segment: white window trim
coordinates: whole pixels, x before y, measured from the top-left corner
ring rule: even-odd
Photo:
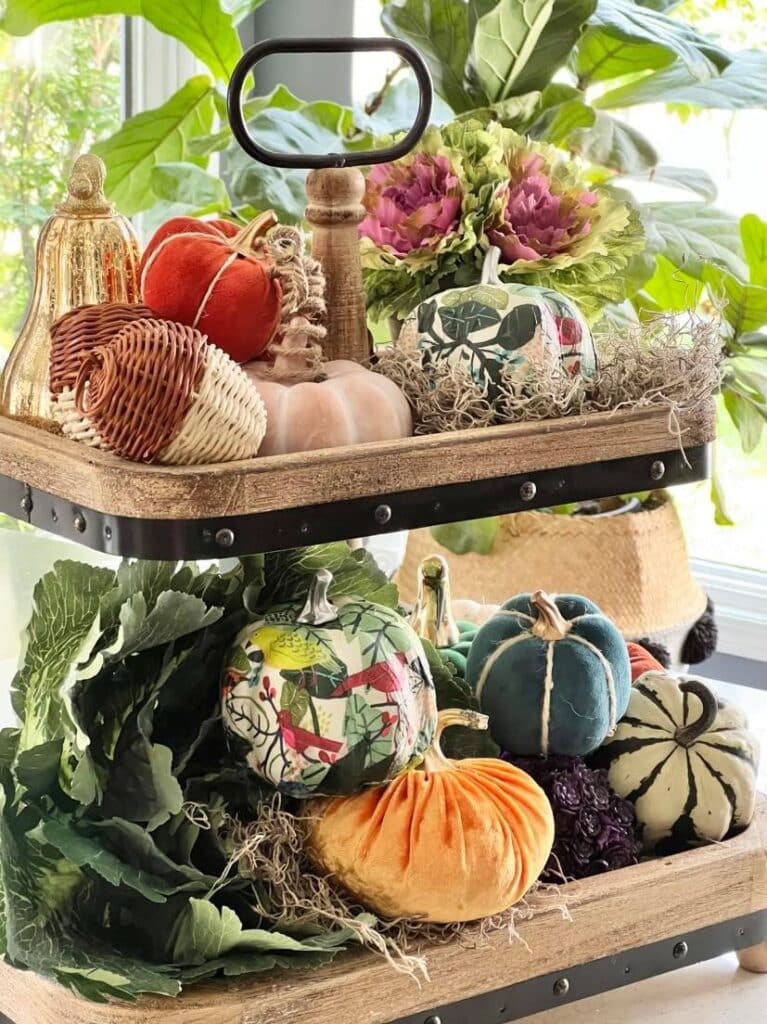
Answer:
[[[767,573],[742,568],[732,565],[696,559],[691,559],[692,572],[713,601],[715,608],[715,618],[719,628],[718,653],[760,661],[767,661]]]
[[[128,77],[125,95],[130,99],[126,112],[134,114],[160,106],[181,87],[188,79],[204,70],[192,53],[179,41],[159,31],[142,17],[127,18],[123,52]]]

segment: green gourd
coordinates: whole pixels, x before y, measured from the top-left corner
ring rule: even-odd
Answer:
[[[608,768],[610,784],[617,793],[634,804],[646,851],[661,855],[703,842],[723,840],[733,828],[745,827],[754,815],[759,747],[756,737],[748,731],[746,717],[740,709],[717,699],[707,684],[695,677],[676,678],[662,671],[645,672],[632,689],[628,710],[612,738],[594,755],[600,765]]]
[[[630,664],[625,642],[616,626],[589,599],[572,595],[552,597],[539,590],[533,594],[521,594],[507,602],[479,630],[470,648],[465,677],[476,693],[481,711],[489,716],[492,738],[506,751],[517,756],[584,755],[597,748],[613,731],[627,708],[631,686]]]

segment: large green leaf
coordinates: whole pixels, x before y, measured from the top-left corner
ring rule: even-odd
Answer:
[[[477,10],[455,0],[389,0],[382,9],[381,20],[384,28],[390,36],[406,40],[417,47],[429,66],[436,91],[457,114],[486,103],[490,97],[472,90],[466,80],[465,71],[471,44],[470,17],[476,16]]]
[[[761,440],[767,415],[767,406],[759,403],[747,393],[731,386],[724,391],[724,403],[728,413],[738,430],[744,452],[749,455],[757,448]]]
[[[489,100],[495,103],[519,92],[530,91],[524,87],[517,88],[517,83],[533,53],[544,29],[552,14],[555,0],[500,0],[497,6],[478,20],[471,52],[472,70]]]
[[[227,190],[221,179],[198,166],[188,162],[169,162],[157,164],[151,170],[151,187],[157,198],[183,208],[191,215],[200,216],[229,209],[231,204]]]
[[[223,126],[214,133],[196,136],[188,140],[188,151],[195,156],[207,156],[225,149],[232,143],[233,135],[227,120],[225,97],[217,91],[214,95],[214,102],[220,117],[224,122]],[[243,111],[246,119],[252,118],[262,110],[271,107],[287,110],[297,110],[303,105],[303,101],[297,97],[286,87],[280,83],[267,95],[249,98],[243,105]]]
[[[378,136],[398,134],[409,129],[414,122],[418,106],[419,92],[417,81],[411,74],[394,82],[386,91],[379,105],[369,114],[362,110],[356,112],[355,120],[359,127]],[[452,120],[454,115],[452,110],[439,95],[434,95],[430,123],[438,125],[444,124]]]
[[[377,565],[369,552],[362,550],[352,551],[344,541],[266,554],[267,583],[261,598],[265,607],[284,602],[303,601],[307,595],[310,582],[319,569],[328,569],[334,577],[328,593],[332,596],[358,597],[395,609],[400,602],[397,588]]]
[[[517,75],[513,91],[515,94],[544,89],[556,73],[565,63],[579,42],[589,17],[594,13],[598,0],[554,0],[552,12],[541,33],[534,50],[520,74]]]
[[[736,340],[741,333],[757,331],[767,325],[767,287],[745,283],[732,274],[726,272],[715,266],[704,267],[703,277],[713,298],[726,303],[724,307],[724,317],[733,329]]]
[[[367,133],[357,132],[352,110],[326,100],[303,104],[296,108],[292,94],[275,98],[274,105],[264,108],[248,121],[249,130],[265,148],[276,152],[299,153],[331,153],[358,148],[370,148],[373,138]],[[237,144],[233,143],[226,152],[226,178],[231,193],[240,203],[247,204],[257,210],[274,209],[283,220],[296,222],[302,220],[306,204],[305,185],[306,171],[264,166],[255,162]]]
[[[107,166],[107,192],[125,215],[133,215],[151,207],[157,198],[152,186],[152,171],[157,164],[169,162],[199,159],[190,152],[188,144],[190,138],[210,131],[214,114],[213,91],[210,79],[203,75],[191,79],[161,107],[141,113],[127,120],[114,135],[94,146],[93,151],[103,158]]]
[[[652,168],[657,164],[658,154],[652,144],[634,127],[602,112],[598,111],[591,127],[579,129],[572,132],[569,141],[570,147],[591,162],[616,171],[622,174],[637,174]]]
[[[82,562],[64,561],[56,563],[52,572],[45,575],[35,587],[33,613],[26,632],[26,649],[22,657],[22,665],[13,682],[14,708],[23,722],[19,749],[26,750],[65,735],[66,724],[59,692],[78,663],[87,659],[99,635],[99,610],[102,597],[113,586],[114,574],[111,570],[94,568]]]
[[[531,120],[524,130],[532,138],[544,140],[558,146],[566,147],[572,134],[579,129],[590,128],[595,122],[595,112],[585,101],[583,93],[578,89],[563,83],[550,83],[542,92]]]
[[[675,53],[657,42],[637,41],[607,26],[590,25],[582,35],[572,60],[572,67],[582,85],[611,80],[630,74],[667,67],[676,60]]]
[[[643,216],[658,239],[659,248],[673,264],[694,277],[701,278],[705,266],[709,264],[726,269],[740,279],[745,279],[747,271],[742,255],[742,249],[737,218],[708,204],[693,202],[654,202],[643,205]]]
[[[500,517],[489,517],[489,518],[469,520],[462,522],[441,525],[432,527],[430,531],[435,541],[455,554],[473,553],[488,554],[492,552],[500,527]]]
[[[732,110],[761,108],[767,104],[767,53],[759,51],[744,51],[734,55],[731,63],[719,73],[700,81],[683,62],[678,61],[669,67],[612,90],[594,100],[594,105],[603,108],[624,108],[640,104],[663,102],[688,105],[695,107]]]
[[[242,47],[231,16],[223,10],[218,0],[7,0],[0,24],[0,29],[15,35],[26,35],[42,24],[58,21],[102,15],[143,16],[162,32],[178,39],[201,61],[205,64],[216,79],[227,82],[242,52]]]
[[[662,255],[657,255],[655,273],[643,286],[644,292],[654,300],[660,309],[666,312],[675,312],[695,309],[699,301],[704,287],[702,282],[686,274]]]
[[[615,35],[620,36],[628,41],[661,45],[680,59],[696,79],[703,81],[711,77],[715,70],[725,68],[730,61],[730,55],[712,40],[700,34],[691,26],[681,21],[669,18],[662,14],[639,6],[631,0],[599,0],[596,11],[590,20],[590,24],[607,28]]]
[[[740,228],[744,252],[749,271],[749,280],[752,285],[767,286],[767,221],[762,220],[757,214],[747,214],[741,219]]]

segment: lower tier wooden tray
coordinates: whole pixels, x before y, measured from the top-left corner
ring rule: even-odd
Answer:
[[[94,1005],[81,1000],[52,983],[0,964],[0,1012],[17,1024],[179,1024],[503,1024],[555,1005],[566,1003],[738,949],[743,967],[767,972],[767,798],[762,797],[753,826],[732,840],[568,885],[561,890],[567,897],[571,921],[553,908],[518,926],[523,942],[510,942],[505,932],[484,940],[468,936],[427,950],[431,981],[421,986],[393,972],[381,959],[363,952],[345,954],[321,971],[288,974],[273,973],[255,980],[193,988],[177,1000],[147,999],[134,1004]]]
[[[150,558],[191,558],[243,554],[375,534],[701,480],[708,472],[707,447],[715,435],[713,401],[672,421],[666,408],[630,410],[470,430],[285,455],[212,466],[164,467],[132,463],[0,416],[0,511],[98,550],[114,554]]]

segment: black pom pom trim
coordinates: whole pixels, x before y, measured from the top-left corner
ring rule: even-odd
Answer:
[[[644,649],[661,664],[664,669],[669,669],[671,665],[671,658],[670,653],[667,647],[659,642],[654,641],[646,637],[633,641]]]
[[[718,638],[718,628],[715,620],[713,602],[708,597],[706,610],[689,632],[682,648],[681,657],[682,662],[691,665],[698,664],[706,660],[716,652]]]

